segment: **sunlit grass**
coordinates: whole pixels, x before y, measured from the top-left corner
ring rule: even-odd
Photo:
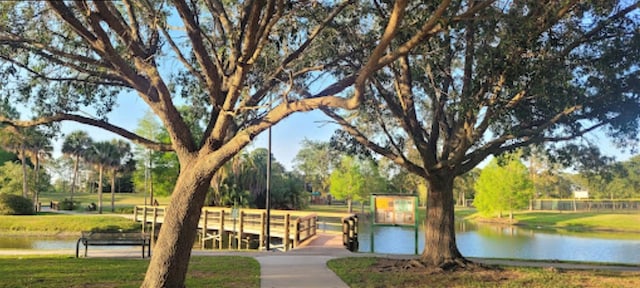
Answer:
[[[149,263],[148,260],[136,259],[74,258],[58,256],[28,256],[19,258],[0,257],[0,273],[2,277],[0,281],[0,287],[140,287]],[[195,256],[191,258],[186,283],[186,287],[260,287],[260,265],[255,259],[249,257],[229,256],[201,257]]]
[[[632,232],[640,232],[640,213],[605,213],[583,212],[565,212],[561,213],[553,212],[522,212],[515,215],[518,224],[530,226],[541,226],[568,229],[571,230],[610,230]]]
[[[117,229],[121,229],[125,231],[140,231],[141,224],[120,216],[110,215],[100,215],[94,214],[90,215],[80,214],[46,214],[40,215],[0,216],[0,230],[3,234],[14,233],[35,233],[43,235],[49,235],[61,233],[73,233],[83,231]]]
[[[132,213],[132,207],[145,204],[145,195],[142,193],[116,193],[114,204],[116,213]],[[98,193],[92,193],[80,192],[74,194],[73,200],[80,202],[79,210],[84,210],[91,203],[98,203]],[[51,201],[61,201],[65,199],[70,199],[69,193],[51,192],[40,194],[40,201],[43,205],[47,205]],[[111,196],[110,192],[103,192],[103,212],[110,212],[111,204]],[[168,204],[170,200],[170,196],[154,196],[154,200],[157,200],[160,204],[164,205]],[[146,200],[148,204],[150,201],[149,197]]]
[[[350,258],[333,259],[328,262],[328,267],[332,270],[350,287],[484,287],[640,287],[640,272],[589,271],[548,269],[544,268],[502,267],[494,269],[475,271],[464,271],[427,274],[421,271],[393,271],[383,272],[377,264],[380,259],[367,257],[354,257]]]

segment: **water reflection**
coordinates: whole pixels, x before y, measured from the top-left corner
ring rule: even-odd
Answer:
[[[71,249],[75,249],[75,246],[77,238],[68,237],[40,236],[0,236],[0,249],[33,249],[48,250]]]
[[[526,229],[521,227],[505,225],[481,224],[460,221],[456,225],[456,237],[459,250],[464,256],[473,257],[528,259],[578,261],[623,263],[632,264],[640,264],[640,233],[589,232],[585,233]],[[412,228],[398,227],[376,227],[375,232],[375,252],[379,253],[400,254],[414,254],[414,232]],[[0,236],[0,249],[75,249],[77,237]],[[360,252],[370,252],[370,234],[369,223],[362,220],[359,233]],[[420,229],[418,233],[418,251],[422,252],[424,245],[424,230]]]
[[[459,222],[456,226],[456,237],[459,250],[464,256],[471,257],[504,258],[552,260],[606,262],[636,264],[640,264],[640,233],[614,233],[610,232],[596,233],[584,233],[536,230],[507,225],[479,224],[467,222]],[[376,227],[374,248],[376,253],[413,254],[414,250],[414,233],[412,228],[400,227]],[[369,223],[362,222],[359,237],[361,252],[370,252],[370,234]],[[420,229],[418,233],[418,251],[422,253],[424,245],[424,230]]]

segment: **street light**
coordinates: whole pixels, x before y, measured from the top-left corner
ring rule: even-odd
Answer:
[[[271,127],[269,127],[268,132],[268,149],[267,168],[266,177],[267,175],[266,184],[266,224],[266,250],[269,251],[270,249],[270,211],[271,207],[270,203],[271,177],[271,166],[272,162],[271,151],[271,139],[272,135],[271,131]]]

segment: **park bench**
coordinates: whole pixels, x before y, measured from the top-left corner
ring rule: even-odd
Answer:
[[[82,232],[82,236],[78,239],[76,247],[76,258],[79,258],[79,247],[81,242],[85,247],[84,257],[87,257],[88,246],[136,246],[140,245],[142,248],[142,258],[145,258],[145,247],[147,247],[147,256],[150,257],[151,251],[151,239],[149,234],[136,232]]]

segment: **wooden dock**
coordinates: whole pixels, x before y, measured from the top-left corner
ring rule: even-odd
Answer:
[[[208,242],[212,242],[210,247],[225,248],[266,249],[267,242],[266,229],[267,220],[266,209],[235,209],[223,207],[203,207],[198,227],[199,236],[203,250]],[[304,211],[276,210],[271,209],[270,214],[270,248],[287,251],[301,246],[317,236],[319,228],[319,216],[323,219],[323,227],[330,225],[343,225],[344,219],[350,219],[356,216],[352,214],[341,213],[315,213]],[[163,224],[167,206],[134,206],[134,221],[145,223],[143,230],[150,223],[151,234],[155,235],[156,226]],[[222,244],[226,242],[226,247]]]

